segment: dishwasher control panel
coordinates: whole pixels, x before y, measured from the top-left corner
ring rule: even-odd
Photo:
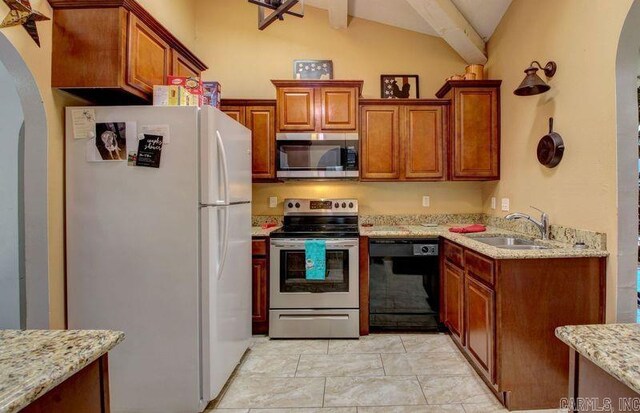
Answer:
[[[418,256],[437,256],[438,254],[438,244],[413,244],[413,255]]]

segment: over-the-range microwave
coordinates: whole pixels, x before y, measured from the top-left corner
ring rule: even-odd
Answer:
[[[357,179],[359,175],[359,138],[357,133],[278,133],[276,137],[277,143],[277,178],[284,179]]]

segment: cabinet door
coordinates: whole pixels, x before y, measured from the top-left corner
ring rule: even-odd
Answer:
[[[241,124],[246,125],[245,106],[221,106],[221,111],[223,112]]]
[[[278,113],[278,131],[314,131],[316,126],[315,117],[315,89],[311,87],[283,87],[278,89],[277,101]]]
[[[152,94],[154,85],[165,85],[169,69],[171,53],[170,46],[134,15],[129,13],[129,22],[128,38],[127,81],[128,84],[144,93]]]
[[[464,344],[464,340],[463,299],[464,287],[463,283],[464,277],[464,271],[445,261],[443,277],[444,300],[443,305],[444,323],[451,330],[452,337],[462,344]]]
[[[399,107],[388,105],[361,106],[361,179],[366,180],[383,180],[398,179],[400,175],[400,151],[399,128]]]
[[[276,151],[275,146],[275,107],[271,106],[251,106],[245,108],[246,125],[252,132],[252,169],[253,179],[258,180],[267,180],[276,178],[275,165],[275,155]]]
[[[267,258],[253,258],[252,263],[252,321],[255,323],[265,323],[268,319],[268,304],[267,300],[268,294],[268,273]]]
[[[321,130],[350,130],[352,131],[357,129],[357,98],[358,88],[353,88],[326,87],[320,88],[321,100]]]
[[[201,74],[199,70],[178,52],[176,50],[172,50],[172,62],[170,74],[174,76],[187,77],[193,77],[200,78]]]
[[[494,318],[494,292],[488,287],[471,276],[467,275],[465,278],[466,322],[466,344],[468,352],[488,378],[494,383],[494,335],[495,331]]]
[[[445,108],[441,106],[408,106],[403,108],[403,145],[405,178],[415,180],[445,180],[445,163],[444,140],[446,127],[445,114]]]
[[[463,88],[455,90],[454,99],[454,115],[452,143],[452,180],[486,180],[499,179],[499,163],[500,159],[499,136],[499,88]]]

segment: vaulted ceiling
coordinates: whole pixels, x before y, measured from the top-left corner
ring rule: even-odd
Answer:
[[[510,4],[512,0],[304,0],[305,5],[329,10],[331,25],[342,29],[346,24],[345,14],[405,29],[443,38],[469,63],[484,63],[486,59],[484,44],[490,38]]]

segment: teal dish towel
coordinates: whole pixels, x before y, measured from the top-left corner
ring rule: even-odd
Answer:
[[[326,276],[326,241],[322,240],[305,240],[306,280],[325,280]]]

